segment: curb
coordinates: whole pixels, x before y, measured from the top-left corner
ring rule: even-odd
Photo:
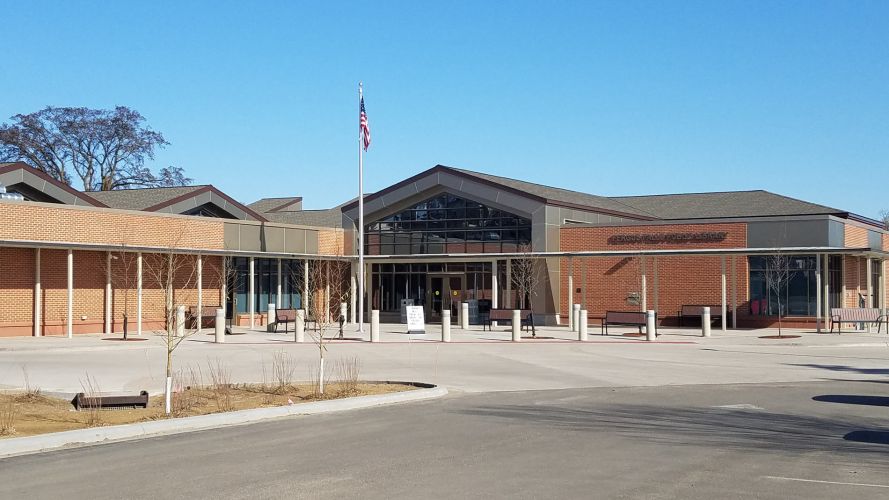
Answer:
[[[372,395],[267,408],[248,409],[229,412],[144,422],[104,427],[99,427],[0,440],[0,459],[15,456],[100,443],[176,434],[251,423],[290,416],[321,414],[438,398],[449,394],[446,388],[430,384],[402,382],[421,388],[388,394]]]

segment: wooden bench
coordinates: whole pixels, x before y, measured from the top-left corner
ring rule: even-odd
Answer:
[[[288,333],[287,326],[288,323],[294,323],[297,315],[297,309],[275,309],[275,324],[274,331],[277,332],[277,328],[280,323],[283,323],[285,326],[285,334]]]
[[[601,323],[602,335],[608,335],[608,325],[617,326],[637,326],[641,335],[642,331],[642,327],[646,326],[646,312],[634,311],[606,311],[604,318]],[[657,335],[657,313],[655,313],[655,335]]]
[[[215,305],[206,305],[201,307],[201,317],[197,318],[198,312],[198,306],[189,306],[186,317],[186,324],[191,324],[195,327],[203,327],[204,320],[215,320],[216,309],[221,308],[221,306]]]
[[[509,309],[491,309],[482,322],[484,331],[486,325],[490,331],[491,330],[493,321],[507,321],[511,323],[512,321],[513,310]],[[534,324],[532,311],[528,309],[519,310],[521,327],[527,331],[530,328],[532,332],[532,336],[536,336],[536,329]]]
[[[683,325],[683,318],[690,317],[694,317],[700,319],[702,315],[704,307],[710,307],[710,313],[711,321],[721,320],[722,316],[722,307],[715,305],[682,305],[678,315],[678,321],[680,329]]]
[[[837,325],[838,333],[842,333],[842,324],[845,323],[876,323],[878,328],[877,333],[879,333],[883,322],[887,319],[885,311],[877,308],[831,308],[830,313],[830,332],[833,332],[834,325]]]

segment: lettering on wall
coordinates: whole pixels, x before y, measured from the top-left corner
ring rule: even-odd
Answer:
[[[684,232],[682,233],[662,233],[614,235],[608,238],[607,242],[614,245],[629,244],[654,244],[715,242],[720,242],[725,240],[728,235],[728,232]]]

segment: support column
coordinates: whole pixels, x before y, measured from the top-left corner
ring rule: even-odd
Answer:
[[[142,336],[142,309],[143,287],[143,257],[140,251],[137,255],[137,305],[136,318],[137,336]]]
[[[821,255],[816,255],[816,273],[815,277],[816,285],[816,332],[821,334],[822,328],[822,283],[821,274],[822,270],[821,259]]]
[[[653,310],[659,313],[659,280],[658,257],[654,256],[653,259],[653,285],[654,289],[653,294]]]
[[[255,261],[254,257],[249,257],[248,262],[248,303],[249,325],[251,331],[255,326],[255,289],[254,291],[255,283]]]
[[[276,309],[282,309],[282,259],[278,258],[277,261],[277,292],[275,304],[276,304]]]
[[[310,309],[309,298],[308,286],[309,280],[309,262],[306,258],[303,261],[303,280],[301,296],[301,303],[302,309],[306,311],[306,315]]]
[[[881,267],[880,280],[880,298],[879,303],[881,308],[886,309],[887,307],[887,291],[886,287],[887,281],[886,274],[887,270],[886,261],[881,259],[880,263]]]
[[[872,265],[873,259],[866,257],[866,267],[865,265],[866,273],[866,281],[867,285],[866,292],[866,300],[865,307],[868,308],[872,307],[873,303],[873,294]]]
[[[106,253],[106,272],[105,295],[105,307],[104,330],[105,334],[112,334],[112,254],[110,251]]]
[[[512,259],[506,259],[506,293],[505,308],[519,308],[520,304],[515,303],[512,292]]]
[[[738,282],[737,265],[737,256],[733,255],[731,263],[732,287],[732,301],[731,305],[732,327],[733,329],[737,329],[737,312],[738,308],[737,295]]]
[[[828,254],[824,254],[821,256],[823,259],[823,267],[824,273],[822,299],[823,300],[822,313],[822,324],[824,328],[829,328],[830,302],[830,297],[829,293],[830,287],[830,266],[829,268],[830,259]],[[839,307],[843,307],[841,303]]]
[[[568,271],[567,290],[566,300],[567,306],[567,316],[568,326],[571,331],[574,331],[573,320],[573,292],[574,288],[573,281],[573,258],[569,256],[568,261],[569,273]]]
[[[202,255],[198,254],[197,259],[197,301],[196,308],[197,306],[196,325],[196,331],[200,332],[202,327],[203,309],[203,262]]]
[[[42,336],[42,300],[41,265],[41,249],[37,248],[35,251],[35,275],[34,292],[33,335],[36,337]]]
[[[492,308],[496,309],[499,308],[498,294],[498,264],[496,259],[492,263],[492,280],[491,284],[492,288]],[[498,326],[496,321],[492,321],[491,324],[492,327],[496,327]]]
[[[644,255],[640,257],[641,279],[641,311],[645,312],[648,310],[647,303],[647,284],[646,263],[646,259]]]
[[[726,270],[726,256],[722,254],[721,259],[721,328],[724,333],[727,329],[727,293]]]
[[[73,250],[68,248],[67,253],[67,307],[66,330],[67,337],[72,339],[73,335]]]

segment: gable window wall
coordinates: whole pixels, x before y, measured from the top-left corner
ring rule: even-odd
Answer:
[[[470,200],[445,193],[417,204],[400,212],[366,226],[365,241],[365,250],[368,255],[399,255],[453,253],[485,253],[516,252],[531,242],[531,223],[529,219]]]

